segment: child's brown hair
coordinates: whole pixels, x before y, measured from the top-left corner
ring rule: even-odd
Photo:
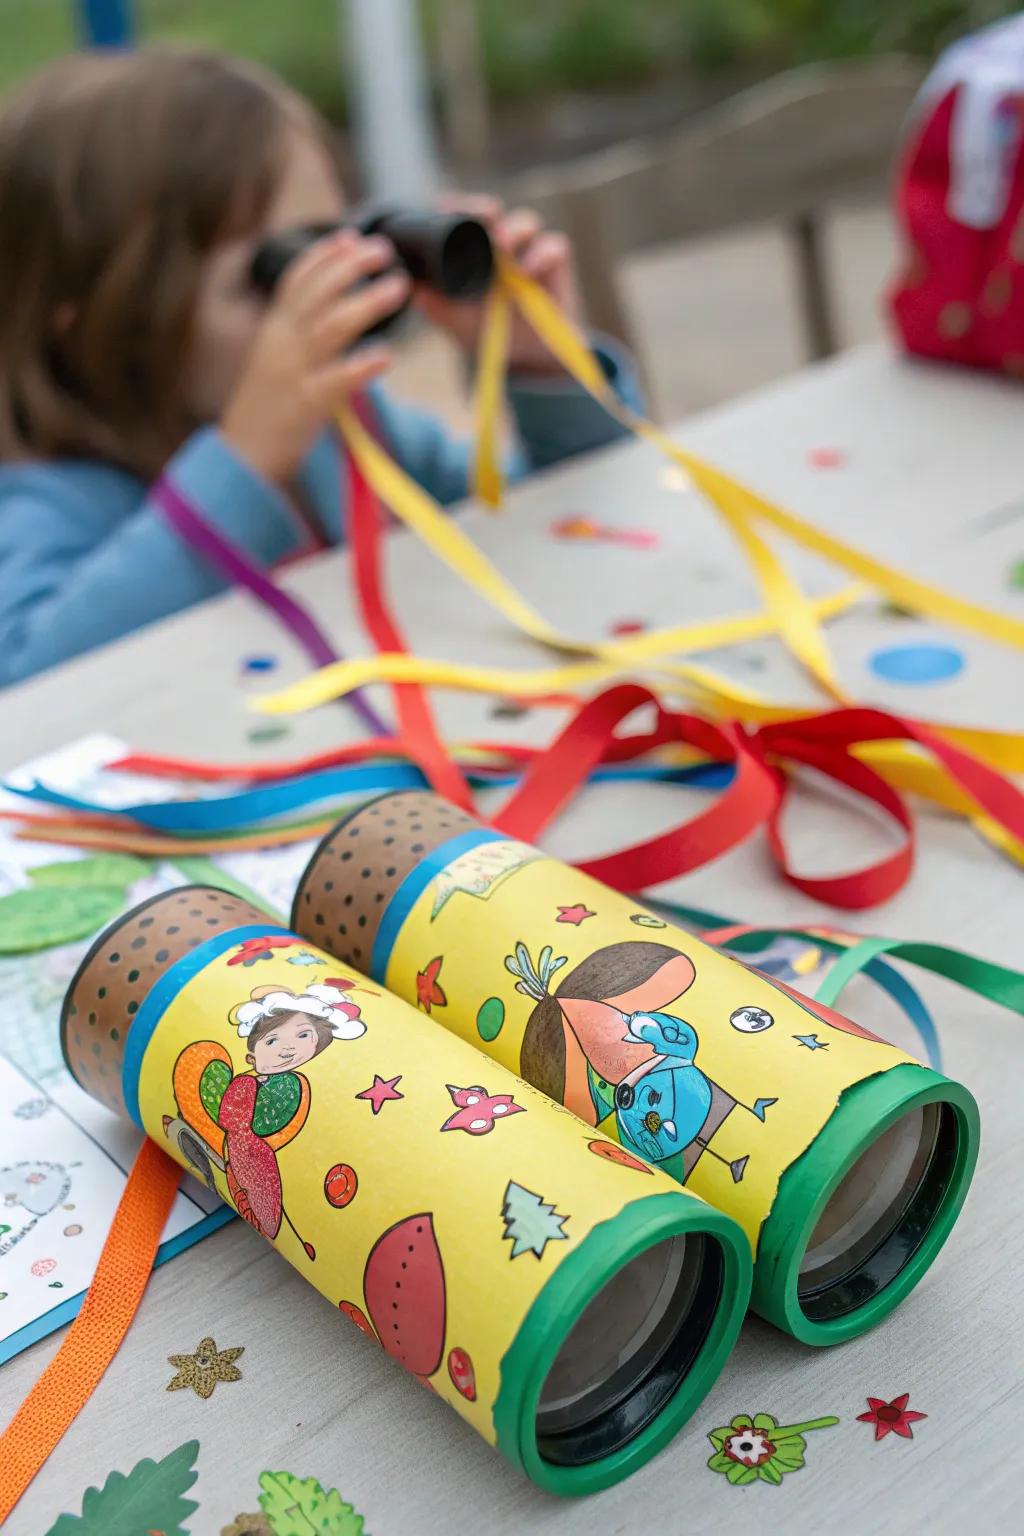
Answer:
[[[276,187],[289,125],[327,136],[312,110],[272,75],[250,64],[205,51],[157,47],[129,53],[81,54],[51,65],[20,89],[0,110],[0,459],[65,456],[102,458],[150,479],[195,427],[184,394],[185,368],[202,261],[215,244],[257,229]]]
[[[317,1037],[316,1056],[333,1043],[334,1037],[330,1023],[301,1011],[291,1012],[279,1010],[256,1023],[246,1038],[247,1060],[251,1062],[253,1058],[253,1049],[260,1039],[278,1029],[282,1023],[291,1020],[298,1020],[314,1029]],[[276,991],[278,988],[268,988],[263,991]]]

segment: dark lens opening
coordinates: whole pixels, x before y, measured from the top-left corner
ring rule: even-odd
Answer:
[[[315,242],[334,232],[340,226],[329,222],[318,222],[282,231],[269,237],[260,244],[252,258],[249,271],[250,281],[255,288],[266,295],[272,293],[289,265]]]
[[[545,1380],[536,1416],[537,1445],[542,1458],[555,1465],[580,1466],[600,1460],[629,1443],[652,1422],[675,1394],[703,1349],[721,1298],[725,1264],[719,1242],[706,1234],[685,1234],[654,1244],[623,1267],[588,1305],[568,1335]]]
[[[488,289],[492,281],[494,264],[491,242],[486,229],[475,220],[461,220],[454,223],[444,240],[441,258],[441,287],[446,296],[456,299],[469,299],[481,297]]]
[[[956,1113],[949,1104],[931,1104],[900,1117],[865,1151],[833,1192],[808,1242],[798,1278],[798,1301],[810,1321],[825,1322],[850,1314],[888,1286],[910,1262],[942,1208],[956,1166],[961,1138]]]

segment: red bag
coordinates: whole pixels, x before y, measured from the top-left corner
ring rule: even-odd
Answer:
[[[907,250],[903,268],[889,296],[890,310],[907,349],[916,354],[1024,376],[1024,16],[1016,16],[959,42],[941,58],[918,96],[900,166],[896,197],[898,218]]]

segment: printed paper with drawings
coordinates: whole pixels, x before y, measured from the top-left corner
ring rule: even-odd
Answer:
[[[58,1039],[59,1010],[66,988],[95,934],[69,944],[25,954],[0,954],[0,1364],[77,1314],[142,1136],[133,1127],[112,1115],[78,1088],[63,1064]],[[164,780],[102,772],[127,749],[114,737],[95,734],[5,776],[9,782],[36,777],[57,788],[119,805],[166,798],[174,789]],[[312,842],[288,848],[223,856],[220,867],[249,886],[274,910],[287,913],[298,876],[314,848]],[[159,1261],[170,1259],[231,1218],[232,1213],[195,1180],[185,1176],[166,1228]],[[76,848],[14,839],[7,823],[0,823],[0,897],[33,886],[33,870],[86,857]],[[172,864],[154,862],[124,889],[124,909],[192,877]],[[0,788],[0,808],[25,810],[25,803]]]

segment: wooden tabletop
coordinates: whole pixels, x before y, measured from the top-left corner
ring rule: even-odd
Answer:
[[[1024,1411],[1024,1326],[1015,1283],[1024,1262],[1024,1197],[1019,1177],[1021,1021],[946,983],[919,981],[938,1020],[947,1072],[965,1081],[981,1102],[984,1140],[976,1183],[952,1239],[915,1294],[872,1334],[827,1352],[812,1352],[752,1318],[722,1377],[686,1429],[660,1457],[626,1483],[583,1503],[563,1504],[541,1493],[354,1331],[240,1221],[155,1273],[137,1321],[103,1382],[7,1525],[10,1536],[42,1536],[62,1510],[78,1512],[85,1487],[196,1437],[200,1443],[193,1536],[215,1536],[242,1511],[257,1510],[259,1472],[284,1468],[339,1488],[375,1536],[442,1531],[590,1533],[768,1531],[961,1530],[968,1517],[985,1529],[1009,1528],[1021,1504],[1017,1427]],[[1021,390],[996,379],[910,364],[874,347],[846,355],[679,427],[681,440],[793,510],[881,557],[1008,612],[1024,608],[1006,573],[1024,554],[1024,488],[1020,478]],[[755,587],[727,535],[693,494],[676,486],[653,449],[632,443],[545,474],[515,492],[503,518],[467,510],[462,525],[544,614],[578,637],[600,638],[621,618],[657,625],[757,607]],[[109,730],[141,748],[233,760],[292,756],[358,737],[358,723],[343,704],[292,719],[286,740],[255,746],[240,659],[257,651],[279,657],[275,684],[305,670],[294,646],[248,598],[232,593],[0,696],[0,764],[4,769],[92,730]],[[1024,730],[1024,670],[1019,653],[894,617],[868,604],[829,629],[842,680],[852,696],[920,717]],[[922,810],[917,870],[901,895],[852,924],[866,931],[959,944],[1011,965],[1021,963],[1022,873],[961,823]],[[388,541],[389,587],[418,653],[499,665],[543,666],[545,659],[405,534]],[[545,845],[563,858],[591,854],[664,827],[701,803],[695,790],[607,785],[586,792],[552,830]],[[745,1411],[791,1423],[835,1413],[841,1424],[808,1436],[807,1467],[775,1486],[734,1487],[708,1469],[708,1430]],[[760,838],[662,893],[745,920],[821,919],[827,911],[778,881]],[[888,827],[810,791],[798,798],[788,828],[801,869],[834,872],[892,845]],[[287,576],[346,652],[365,653],[342,551],[319,558]],[[920,689],[882,684],[867,663],[876,648],[923,636],[959,646],[967,664],[957,680]],[[488,698],[443,693],[437,711],[446,735],[543,742],[558,717],[538,708],[517,719],[493,719]],[[783,699],[822,704],[774,641],[702,658],[748,685]],[[222,1349],[243,1344],[243,1378],[202,1401],[190,1392],[166,1393],[169,1354],[191,1352],[204,1334]],[[553,539],[549,526],[571,512],[658,534],[657,551]],[[911,1443],[891,1435],[879,1444],[857,1419],[868,1398],[903,1394],[926,1415]],[[0,1370],[0,1415],[5,1421],[56,1349],[56,1337],[40,1343]],[[844,996],[845,1010],[915,1050],[908,1028],[863,980]],[[798,553],[790,563],[812,593],[831,591],[844,577]],[[819,449],[837,449],[838,464],[818,468]]]

